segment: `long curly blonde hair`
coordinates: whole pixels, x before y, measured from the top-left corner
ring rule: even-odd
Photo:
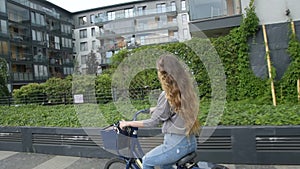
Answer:
[[[175,56],[169,55],[163,55],[157,60],[158,77],[162,86],[162,88],[166,93],[166,97],[169,102],[171,106],[180,117],[182,117],[185,122],[186,134],[187,135],[195,134],[199,134],[200,125],[198,120],[199,106],[199,99],[197,95],[196,88],[192,82],[192,78],[189,73],[179,61]]]

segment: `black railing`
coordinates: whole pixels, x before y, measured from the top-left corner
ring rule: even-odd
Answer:
[[[299,165],[300,149],[300,126],[250,126],[228,127],[217,126],[219,127],[202,127],[202,133],[212,133],[210,137],[197,136],[198,144],[197,152],[198,154],[198,160],[227,164],[273,165]],[[7,151],[12,151],[38,153],[61,155],[85,157],[109,158],[115,155],[104,150],[102,139],[100,133],[101,128],[54,128],[32,127],[0,127],[0,150]],[[146,152],[158,145],[162,143],[163,137],[159,128],[154,128],[150,129],[139,129],[139,140],[144,151]]]
[[[76,94],[64,93],[55,94],[51,95],[44,94],[40,93],[42,94],[34,94],[23,96],[16,96],[14,97],[10,96],[4,97],[0,97],[0,105],[6,105],[11,106],[9,105],[31,104],[49,105],[68,104],[72,104],[76,103],[76,100],[74,100]],[[149,93],[150,89],[148,88],[137,88],[139,89],[121,90],[103,89],[99,92],[91,93],[91,92],[79,94],[80,95],[82,95],[83,101],[83,103],[107,103],[117,99],[125,94],[132,100],[142,100],[146,99]]]

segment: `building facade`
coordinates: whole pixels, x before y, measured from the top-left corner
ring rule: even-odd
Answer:
[[[64,77],[73,73],[74,69],[84,74],[87,70],[87,61],[92,52],[96,54],[97,62],[99,63],[98,72],[107,67],[113,54],[124,48],[131,49],[139,46],[186,41],[201,32],[208,37],[216,37],[228,34],[230,30],[240,25],[245,9],[249,4],[251,0],[139,0],[121,4],[84,10],[72,13],[44,0],[0,0],[0,57],[7,61],[9,72],[8,78],[10,91],[32,82],[43,82],[52,77]],[[270,47],[273,52],[274,64],[277,69],[284,72],[290,61],[286,51],[288,40],[288,24],[290,19],[294,20],[296,30],[300,29],[300,19],[299,0],[255,0],[256,12],[261,24],[265,24],[270,38]],[[265,54],[261,28],[256,35],[257,44],[251,44],[251,55],[252,67],[257,76],[266,77]],[[300,31],[295,31],[300,37]]]
[[[151,0],[149,1],[137,1],[121,4],[81,11],[74,13],[73,18],[75,26],[74,32],[75,40],[76,57],[81,66],[80,71],[84,74],[86,67],[86,61],[89,54],[92,51],[97,54],[98,61],[101,67],[99,68],[104,68],[108,65],[113,54],[124,48],[131,49],[139,46],[175,42],[191,39],[188,23],[189,22],[188,9],[188,0]]]
[[[23,85],[34,82],[43,82],[52,77],[64,77],[73,73],[73,40],[72,33],[73,25],[72,14],[65,10],[46,1],[36,0],[0,0],[0,57],[5,58],[7,62],[9,70],[8,80],[9,84],[8,88],[10,90],[18,88]]]

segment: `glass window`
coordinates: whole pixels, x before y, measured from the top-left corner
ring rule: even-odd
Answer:
[[[8,11],[7,9],[8,18],[11,22],[12,21],[19,23],[26,23],[30,22],[30,14],[29,10],[13,4],[9,3],[7,3],[8,9],[7,7]]]
[[[185,24],[187,23],[187,14],[183,14],[182,17],[182,23]]]
[[[171,11],[176,11],[176,3],[175,2],[171,2]]]
[[[80,30],[80,38],[82,39],[83,38],[87,38],[87,29],[82,29],[84,30]]]
[[[138,7],[137,12],[138,10],[138,15],[140,15],[141,16],[142,14],[143,16],[146,8],[146,6],[140,6],[142,7]]]
[[[36,39],[36,31],[34,30],[32,30],[32,40],[36,41],[37,37]]]
[[[166,4],[164,3],[160,4],[158,4],[156,5],[157,11],[157,13],[162,13],[166,12]]]
[[[48,78],[48,70],[47,66],[43,65],[34,65],[34,75],[36,79],[44,79]]]
[[[35,13],[33,12],[31,12],[31,23],[35,24],[36,22],[35,17]]]
[[[37,41],[42,41],[43,39],[42,32],[38,31],[36,32],[37,34]]]
[[[95,28],[91,28],[91,35],[92,37],[96,36],[96,33]]]
[[[96,48],[96,41],[92,41],[92,49],[95,50]]]
[[[87,23],[87,19],[86,16],[81,16],[83,17],[79,17],[79,25],[85,25]]]
[[[5,0],[1,0],[0,3],[0,12],[6,13],[6,5]]]
[[[91,24],[95,23],[95,16],[96,15],[92,14],[90,16],[90,22]]]
[[[115,12],[109,12],[107,13],[108,19],[109,20],[115,20],[116,17]]]
[[[55,37],[55,49],[60,49],[60,38],[56,36]]]
[[[87,55],[82,55],[81,58],[81,64],[86,64],[87,60]]]
[[[35,12],[31,12],[31,23],[34,24],[40,25],[44,26],[46,24],[45,21],[45,16],[41,14]]]
[[[187,29],[183,29],[183,31],[184,39],[188,39],[189,37],[189,33]]]
[[[133,12],[133,8],[129,9],[125,9],[125,18],[133,17],[134,16]]]
[[[8,33],[7,24],[6,20],[0,20],[0,33],[5,34],[7,34]]]
[[[80,51],[88,51],[88,43],[86,42],[81,42],[80,45]]]
[[[8,55],[8,42],[2,41],[0,41],[0,55]]]
[[[187,1],[183,0],[181,2],[181,10],[186,10],[186,2]]]

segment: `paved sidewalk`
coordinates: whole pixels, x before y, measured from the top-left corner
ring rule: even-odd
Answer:
[[[72,157],[66,156],[58,156],[45,154],[23,153],[18,152],[0,151],[0,169],[103,169],[106,161],[105,159],[89,158]]]
[[[0,169],[103,169],[107,159],[89,158],[85,158],[65,156],[60,156],[44,154],[26,153],[18,152],[4,151],[0,151]],[[232,169],[300,169],[300,166],[266,166],[250,165],[225,165]]]

